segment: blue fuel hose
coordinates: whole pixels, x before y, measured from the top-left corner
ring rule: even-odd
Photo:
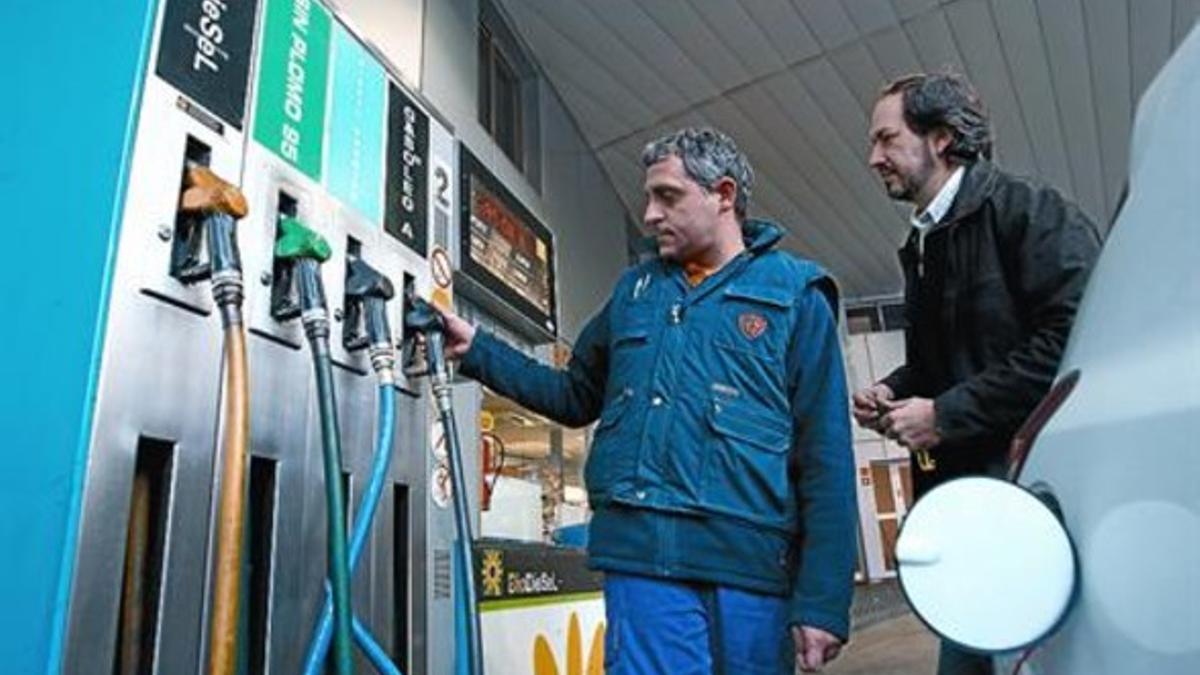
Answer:
[[[350,573],[354,572],[363,552],[371,527],[374,515],[382,495],[391,460],[395,426],[395,390],[390,382],[382,382],[378,388],[378,425],[374,459],[368,486],[356,515],[350,543]],[[319,675],[332,637],[333,612],[332,595],[327,584],[319,622],[306,654],[304,671],[305,675]],[[356,617],[353,622],[354,636],[356,641],[380,672],[389,675],[401,675],[399,670]]]
[[[459,599],[461,624],[457,626],[464,649],[458,649],[456,672],[483,675],[483,657],[480,616],[474,578],[474,565],[472,548],[474,535],[470,517],[467,482],[452,400],[449,370],[444,353],[445,337],[445,326],[440,314],[427,302],[415,296],[405,297],[405,333],[421,333],[425,340],[430,382],[440,420],[446,439],[452,485],[454,513],[458,537],[456,543],[460,590]]]

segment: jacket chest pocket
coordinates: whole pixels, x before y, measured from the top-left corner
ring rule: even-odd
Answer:
[[[792,520],[795,507],[791,494],[788,466],[791,446],[792,427],[790,417],[785,414],[737,399],[711,401],[705,415],[710,436],[704,464],[703,501],[711,508],[771,526],[784,527]]]
[[[711,354],[712,370],[704,374],[711,381],[721,382],[745,392],[753,392],[764,401],[777,402],[785,393],[785,356],[791,332],[792,298],[782,290],[730,287],[724,291],[707,319],[709,323],[699,332],[695,346],[698,353]]]
[[[609,386],[618,389],[624,388],[636,383],[639,376],[645,376],[652,365],[651,360],[653,350],[649,349],[651,334],[649,323],[643,320],[624,324],[614,327],[610,343],[609,359],[610,363],[609,374]]]
[[[724,290],[719,301],[719,326],[715,327],[715,339],[719,344],[754,355],[760,358],[773,361],[781,361],[790,329],[790,315],[794,300],[789,293],[781,289],[765,288],[746,288],[731,286]]]

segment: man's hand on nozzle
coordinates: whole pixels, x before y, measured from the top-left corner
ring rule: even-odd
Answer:
[[[444,335],[445,339],[445,356],[450,359],[458,359],[465,355],[471,346],[477,329],[468,322],[454,313],[435,306],[443,318],[445,325]]]
[[[887,403],[894,400],[894,393],[888,385],[881,383],[877,383],[854,393],[853,398],[853,415],[858,424],[862,427],[883,433],[881,424],[884,416],[889,410]]]

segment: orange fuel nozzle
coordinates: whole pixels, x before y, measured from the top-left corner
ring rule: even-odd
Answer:
[[[188,168],[185,175],[185,189],[180,198],[180,209],[184,211],[222,212],[239,219],[248,214],[248,205],[245,197],[239,188],[221,178],[208,167],[197,165]]]

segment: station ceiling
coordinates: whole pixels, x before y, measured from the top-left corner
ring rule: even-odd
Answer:
[[[874,97],[885,80],[906,73],[951,67],[970,77],[993,116],[998,163],[1014,172],[1037,176],[1061,188],[1105,228],[1124,184],[1133,111],[1139,95],[1200,14],[1200,0],[500,0],[515,28],[579,124],[631,214],[639,221],[642,207],[640,152],[646,141],[683,125],[710,124],[730,133],[749,156],[758,174],[751,204],[752,215],[773,219],[789,228],[785,247],[823,262],[837,276],[847,297],[887,296],[902,290],[894,252],[906,234],[908,208],[891,202],[865,164],[867,123]]]

